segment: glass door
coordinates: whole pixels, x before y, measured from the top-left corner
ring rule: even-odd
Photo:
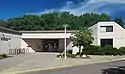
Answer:
[[[59,40],[57,39],[46,39],[44,40],[43,41],[43,51],[46,52],[57,52],[58,50],[59,44]]]

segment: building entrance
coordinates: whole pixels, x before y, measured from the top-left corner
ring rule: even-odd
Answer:
[[[58,52],[59,50],[59,40],[57,39],[46,39],[42,40],[43,49],[42,47],[43,52]]]

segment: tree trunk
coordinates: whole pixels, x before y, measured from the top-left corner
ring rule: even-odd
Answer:
[[[79,54],[81,57],[81,46],[79,46]]]

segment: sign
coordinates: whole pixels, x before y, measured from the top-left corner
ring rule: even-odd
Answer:
[[[10,38],[9,38],[1,37],[2,42],[3,41],[7,41],[12,39]]]
[[[1,38],[2,41],[7,41],[12,39],[10,38],[6,38],[4,34],[3,35]]]

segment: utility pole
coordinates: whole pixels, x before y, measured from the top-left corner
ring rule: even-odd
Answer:
[[[65,61],[67,57],[66,54],[66,50],[67,52],[66,47],[66,29],[68,26],[66,23],[64,26],[65,30],[65,34],[64,32],[65,36],[64,43],[64,55]]]

